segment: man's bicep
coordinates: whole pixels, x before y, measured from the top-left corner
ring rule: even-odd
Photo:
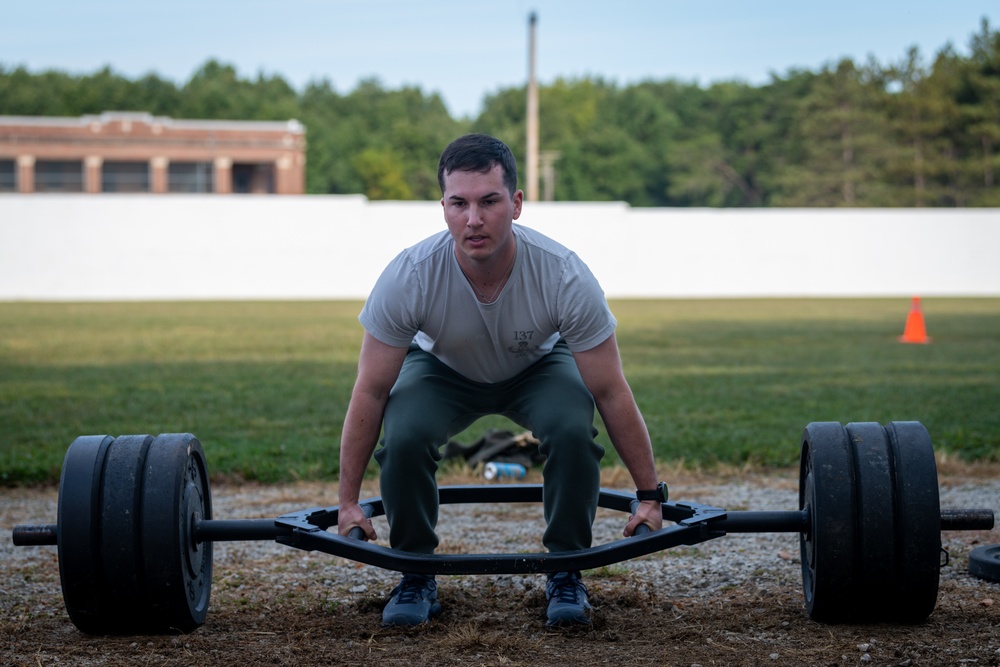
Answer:
[[[397,378],[409,347],[396,347],[380,341],[369,333],[365,332],[358,364],[358,375],[355,387],[355,392],[362,391],[374,396],[380,396],[387,395]]]
[[[603,342],[591,349],[573,353],[584,382],[587,387],[595,397],[599,399],[601,395],[618,387],[624,380],[620,357],[615,335],[613,334]]]

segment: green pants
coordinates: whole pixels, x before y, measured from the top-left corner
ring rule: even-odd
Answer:
[[[540,442],[540,452],[545,455],[543,494],[544,515],[547,525],[542,542],[551,553],[590,547],[600,485],[600,461],[605,450],[594,441],[594,400],[581,379],[573,355],[561,340],[548,355],[515,377],[502,382],[487,384],[469,381],[414,345],[408,353],[385,408],[382,445],[374,455],[381,468],[381,494],[390,528],[390,547],[417,553],[432,553],[439,543],[435,531],[439,506],[435,475],[441,458],[440,449],[449,439],[485,415],[500,414],[531,431]]]

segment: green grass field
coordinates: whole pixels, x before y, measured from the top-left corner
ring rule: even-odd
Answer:
[[[65,449],[77,435],[190,432],[201,438],[214,476],[267,481],[334,478],[337,474],[339,435],[355,372],[362,331],[356,319],[360,302],[188,303],[0,303],[0,485],[56,482]],[[1000,299],[924,299],[930,346],[898,343],[910,305],[908,299],[816,300],[630,300],[611,303],[620,321],[618,333],[625,368],[648,424],[658,460],[708,467],[716,464],[784,466],[797,462],[800,431],[810,421],[866,421],[919,420],[928,427],[937,450],[969,460],[1000,460]],[[497,417],[480,421],[458,439],[471,442],[489,427],[516,427]]]

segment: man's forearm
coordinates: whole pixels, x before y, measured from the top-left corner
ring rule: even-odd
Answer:
[[[614,399],[598,402],[598,409],[602,416],[611,441],[629,472],[637,489],[648,490],[655,489],[658,483],[651,443],[648,431],[632,395],[630,390],[617,393]],[[624,537],[631,537],[642,523],[652,530],[659,530],[662,525],[662,516],[659,502],[644,501],[639,503],[634,516],[630,516],[623,532]]]
[[[392,387],[398,375],[407,351],[407,347],[393,347],[380,342],[370,334],[366,333],[362,343],[358,376],[353,390],[342,430],[340,456],[340,504],[357,504],[364,475],[377,443],[381,430],[385,407]]]
[[[348,409],[342,434],[340,452],[340,464],[339,503],[355,504],[359,500],[360,490],[364,475],[375,448],[381,429],[381,421],[383,404],[376,405],[359,397],[353,397]]]
[[[658,483],[650,437],[644,421],[631,393],[627,392],[616,396],[603,405],[599,403],[598,407],[611,441],[638,488],[645,489],[655,488]]]
[[[359,500],[361,486],[368,463],[371,457],[371,449],[367,455],[357,452],[362,447],[352,447],[341,442],[339,496],[339,504],[356,504]]]

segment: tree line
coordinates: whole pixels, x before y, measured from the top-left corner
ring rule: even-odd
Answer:
[[[946,45],[927,63],[915,47],[894,63],[844,59],[815,71],[791,70],[759,86],[731,80],[706,86],[669,79],[621,85],[598,78],[560,79],[540,87],[540,147],[555,154],[553,199],[567,201],[625,201],[634,206],[728,207],[1000,207],[1000,36],[985,19],[969,39],[967,56]],[[0,115],[74,116],[112,111],[140,111],[177,118],[248,120],[300,120],[307,128],[307,193],[362,193],[373,199],[439,199],[435,164],[443,146],[465,131],[488,132],[506,141],[524,166],[526,105],[524,87],[505,88],[487,96],[477,118],[452,118],[440,96],[414,87],[388,90],[376,79],[363,81],[347,94],[338,93],[329,80],[314,81],[298,92],[279,75],[239,76],[233,66],[210,59],[181,86],[152,74],[129,80],[108,68],[84,75],[0,67]]]

